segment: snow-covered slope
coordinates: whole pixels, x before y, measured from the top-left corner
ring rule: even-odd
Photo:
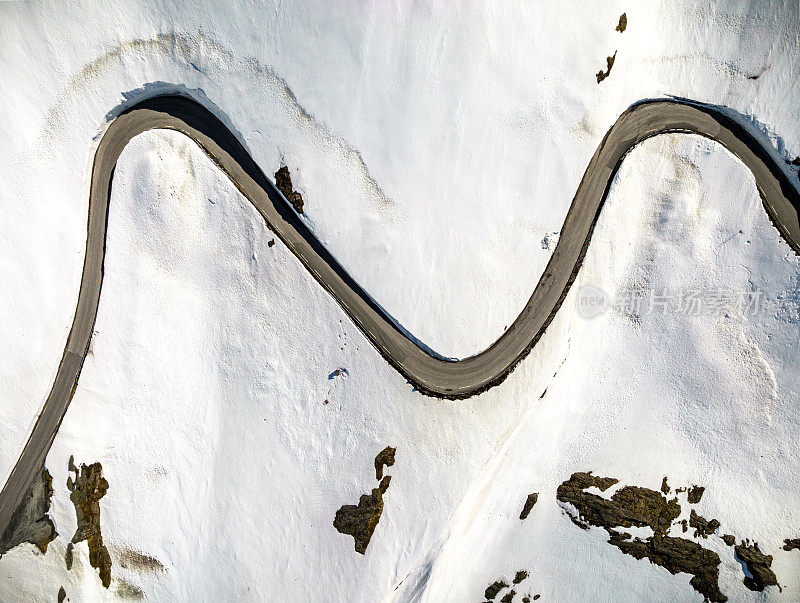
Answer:
[[[117,168],[111,209],[106,272],[95,337],[73,402],[47,461],[55,488],[52,513],[59,535],[43,557],[26,544],[0,558],[1,598],[53,599],[61,585],[72,600],[139,595],[157,599],[348,600],[477,600],[494,580],[529,571],[517,593],[553,598],[701,598],[684,575],[621,554],[598,528],[585,532],[572,523],[554,493],[573,472],[588,471],[657,490],[665,474],[674,487],[700,483],[707,488],[697,512],[721,520],[720,532],[759,541],[784,589],[767,588],[768,597],[800,598],[800,553],[781,550],[783,539],[800,537],[795,443],[798,429],[798,264],[765,217],[751,177],[735,159],[711,143],[680,135],[651,140],[625,159],[578,281],[605,290],[760,290],[764,304],[756,315],[607,312],[588,321],[576,313],[577,287],[543,340],[503,385],[466,402],[442,402],[414,393],[374,350],[282,245],[276,242],[251,207],[192,143],[175,133],[149,133],[134,139]],[[734,5],[701,9],[674,2],[626,3],[436,7],[420,4],[171,8],[143,3],[123,7],[1,3],[0,96],[0,263],[1,287],[0,468],[6,479],[52,382],[75,307],[84,244],[88,167],[102,124],[132,100],[178,88],[218,110],[268,174],[285,162],[304,197],[308,223],[359,282],[413,334],[441,354],[464,357],[490,344],[523,306],[553,248],[542,240],[557,232],[588,160],[615,116],[637,99],[672,94],[727,106],[754,118],[786,158],[800,154],[800,20],[796,4]],[[111,488],[101,502],[103,536],[113,560],[111,589],[103,589],[83,543],[75,545],[77,563],[67,572],[63,554],[77,523],[66,485],[69,455],[79,463],[100,461]],[[375,488],[373,458],[387,444],[398,448],[383,514],[365,556],[331,526],[337,509]],[[721,554],[720,589],[734,600],[749,596],[731,549],[715,537],[697,541]],[[155,558],[164,568],[125,563],[127,549]],[[540,496],[528,520],[517,519],[529,492]],[[595,75],[617,51],[611,75],[598,86]],[[614,29],[623,11],[629,24],[622,34]]]

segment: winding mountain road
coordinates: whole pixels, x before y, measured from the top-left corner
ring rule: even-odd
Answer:
[[[0,535],[10,526],[13,515],[40,471],[76,388],[96,319],[102,284],[110,195],[115,166],[127,143],[136,135],[152,129],[174,129],[193,139],[255,206],[269,226],[340,305],[382,355],[395,368],[422,393],[443,398],[458,399],[475,395],[501,382],[537,343],[563,302],[579,270],[612,180],[625,155],[640,142],[658,134],[678,132],[697,134],[722,144],[743,162],[753,174],[766,211],[779,232],[794,251],[800,253],[800,196],[774,151],[721,108],[678,99],[639,102],[625,111],[607,133],[590,161],[567,214],[557,246],[524,309],[499,339],[479,354],[457,361],[438,357],[421,347],[365,292],[313,235],[234,135],[210,110],[184,96],[162,96],[145,100],[127,109],[109,124],[96,150],[91,177],[87,242],[81,285],[74,320],[52,389],[29,438],[0,495]]]

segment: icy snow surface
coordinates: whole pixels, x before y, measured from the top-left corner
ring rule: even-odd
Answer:
[[[750,173],[721,147],[698,138],[674,134],[647,141],[625,160],[598,226],[577,285],[537,348],[502,385],[467,401],[445,402],[419,395],[392,370],[280,242],[276,243],[257,213],[191,141],[177,133],[152,132],[137,137],[123,153],[114,179],[104,284],[93,343],[73,401],[46,462],[56,488],[51,511],[59,534],[44,556],[26,544],[0,558],[0,599],[53,600],[62,584],[72,601],[140,595],[158,600],[405,601],[478,601],[493,580],[528,571],[515,599],[540,593],[543,599],[703,599],[681,575],[619,553],[600,529],[579,530],[555,501],[555,488],[577,470],[657,489],[666,474],[672,486],[705,485],[698,513],[721,520],[721,532],[759,541],[783,587],[765,590],[768,598],[800,599],[800,553],[782,551],[783,538],[800,538],[798,481],[800,265],[767,219]],[[440,354],[462,358],[487,347],[520,312],[547,261],[572,196],[594,150],[619,113],[637,99],[674,95],[727,106],[754,119],[786,159],[800,154],[800,18],[796,3],[721,3],[712,9],[668,1],[587,3],[309,3],[194,7],[141,2],[124,6],[0,3],[0,137],[5,151],[0,157],[0,469],[5,480],[49,391],[73,316],[83,256],[90,161],[105,123],[129,103],[159,92],[181,90],[213,108],[239,135],[267,174],[288,164],[311,227],[357,280],[408,330]],[[588,321],[575,311],[580,284],[614,293],[634,289],[761,291],[763,305],[756,315],[606,312]],[[64,550],[77,525],[66,484],[68,457],[101,464],[111,487],[101,502],[103,535],[114,562],[111,589],[103,589],[82,542],[71,572],[64,565]],[[373,459],[387,444],[398,448],[383,514],[365,556],[331,526],[335,511],[375,487]],[[753,598],[731,549],[714,536],[699,542],[721,554],[720,589],[734,600]],[[120,564],[127,548],[158,559],[165,569],[147,572]],[[612,75],[598,86],[594,75],[616,49]],[[526,521],[517,519],[528,492],[540,498]],[[625,33],[613,30],[622,12],[629,18]],[[349,378],[327,380],[341,366]]]

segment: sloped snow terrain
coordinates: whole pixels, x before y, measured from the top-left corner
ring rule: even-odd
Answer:
[[[558,487],[579,471],[658,491],[665,475],[672,490],[698,484],[706,490],[697,504],[677,493],[681,514],[669,532],[719,554],[719,590],[732,600],[800,598],[800,551],[783,550],[784,539],[800,538],[798,362],[799,261],[766,218],[751,174],[719,145],[688,135],[659,136],[631,152],[615,180],[577,282],[543,340],[502,385],[462,402],[441,401],[416,393],[385,361],[265,225],[254,209],[194,143],[176,132],[151,132],[133,139],[115,170],[103,291],[92,345],[73,401],[47,460],[54,491],[50,513],[59,534],[44,554],[24,543],[0,557],[0,600],[53,600],[61,587],[70,601],[144,597],[157,600],[478,601],[495,580],[510,584],[496,595],[547,599],[703,600],[689,576],[622,553],[599,526],[576,526],[574,506],[557,498]],[[729,107],[754,122],[787,161],[800,154],[800,17],[796,3],[734,3],[699,9],[684,2],[434,6],[416,3],[323,5],[312,3],[171,8],[142,1],[128,6],[2,3],[0,155],[0,325],[0,470],[7,477],[47,396],[74,313],[84,249],[89,167],[103,125],[136,99],[177,90],[201,101],[233,128],[268,175],[286,164],[305,201],[304,219],[359,283],[417,338],[442,355],[463,358],[488,346],[518,314],[542,272],[584,169],[606,130],[626,107],[639,99],[674,95]],[[104,589],[85,542],[75,543],[72,569],[64,560],[78,521],[67,483],[70,456],[77,464],[99,462],[110,489],[99,501],[103,540],[112,560],[111,585]],[[376,488],[374,458],[386,445],[398,449],[381,517],[364,556],[332,526],[337,510]],[[621,305],[587,318],[578,305],[588,290],[604,292],[611,300],[695,292],[757,293],[758,307],[700,311]],[[743,564],[721,537],[758,542],[780,584],[758,592],[745,587]],[[722,525],[708,539],[680,529],[691,510]],[[615,51],[614,66],[601,84],[595,75]],[[539,497],[526,520],[518,517],[528,495]],[[647,527],[626,531],[646,539]],[[614,29],[625,12],[625,32]]]

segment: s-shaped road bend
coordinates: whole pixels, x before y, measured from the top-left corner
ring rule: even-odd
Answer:
[[[422,348],[362,289],[307,228],[236,137],[211,111],[190,98],[172,95],[149,98],[130,107],[110,122],[95,152],[91,177],[86,251],[76,312],[55,381],[31,434],[0,495],[0,535],[13,528],[12,519],[43,464],[76,389],[96,319],[102,283],[111,186],[117,161],[130,139],[153,128],[175,130],[193,139],[253,204],[269,226],[339,304],[384,358],[422,393],[443,398],[460,399],[475,395],[501,382],[537,343],[563,302],[579,270],[612,180],[625,155],[640,142],[658,134],[678,132],[696,134],[720,143],[741,160],[753,174],[767,215],[792,249],[800,254],[800,196],[775,152],[721,108],[678,99],[644,101],[627,108],[604,137],[588,165],[562,226],[560,239],[532,295],[515,321],[491,346],[476,355],[456,361],[439,357]]]

